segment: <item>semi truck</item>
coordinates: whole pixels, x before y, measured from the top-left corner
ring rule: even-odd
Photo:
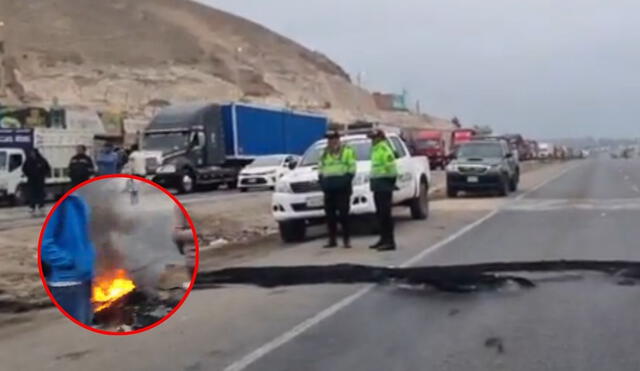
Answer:
[[[215,189],[222,185],[232,188],[236,188],[238,176],[242,168],[259,156],[278,154],[301,155],[313,143],[325,135],[328,124],[327,118],[322,115],[306,112],[299,112],[281,108],[274,108],[241,103],[216,104],[212,103],[199,103],[195,104],[169,106],[158,112],[144,132],[140,142],[140,150],[131,154],[130,158],[129,171],[137,175],[146,177],[165,187],[175,188],[181,193],[190,193],[200,185]]]
[[[450,158],[450,152],[451,136],[444,131],[440,130],[429,130],[423,129],[421,130],[413,130],[404,132],[402,136],[413,155],[424,156],[428,157],[431,169],[445,168]]]
[[[62,195],[69,189],[70,181],[68,174],[68,165],[71,158],[76,152],[75,148],[79,145],[86,145],[90,154],[93,144],[93,135],[85,131],[72,131],[63,129],[49,128],[19,129],[0,129],[0,198],[9,200],[12,204],[17,205],[25,203],[27,194],[26,179],[22,172],[22,167],[26,159],[28,151],[34,148],[38,149],[50,164],[51,172],[46,180],[46,199],[54,199]]]

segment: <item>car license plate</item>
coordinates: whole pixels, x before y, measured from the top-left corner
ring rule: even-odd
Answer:
[[[307,207],[313,208],[322,207],[324,204],[324,198],[321,196],[317,196],[319,197],[312,197],[307,199]]]
[[[477,183],[479,182],[479,178],[476,176],[471,176],[467,177],[467,182],[470,183]]]

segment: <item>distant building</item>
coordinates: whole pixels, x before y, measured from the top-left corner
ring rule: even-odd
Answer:
[[[406,103],[406,96],[403,94],[390,94],[375,92],[373,94],[373,98],[378,109],[385,111],[408,111],[408,107]]]

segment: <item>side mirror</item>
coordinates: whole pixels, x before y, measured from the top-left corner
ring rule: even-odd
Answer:
[[[290,170],[294,170],[296,167],[297,166],[297,162],[296,161],[292,161],[288,163],[288,167]]]
[[[507,153],[505,156],[505,158],[510,159],[508,158],[513,158],[513,153]]]

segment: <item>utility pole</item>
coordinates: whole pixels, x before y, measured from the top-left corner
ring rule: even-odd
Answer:
[[[5,37],[4,33],[5,23],[2,21],[0,21],[0,97],[5,97],[7,94],[6,88],[7,88],[6,76],[7,74],[5,69],[6,65],[5,60],[5,47],[6,49],[5,41]]]

